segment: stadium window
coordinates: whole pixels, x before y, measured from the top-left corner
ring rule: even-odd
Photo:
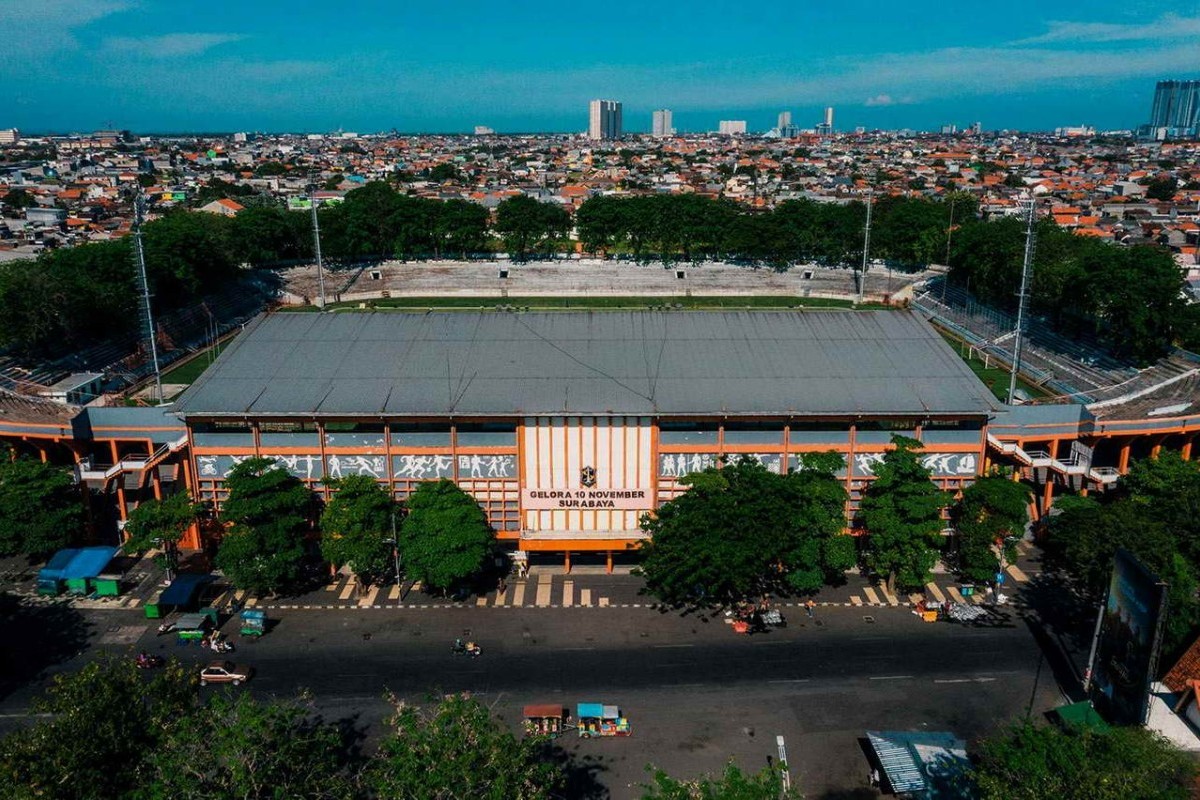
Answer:
[[[718,427],[715,423],[705,422],[692,422],[666,421],[659,424],[659,439],[661,444],[673,445],[718,444]]]

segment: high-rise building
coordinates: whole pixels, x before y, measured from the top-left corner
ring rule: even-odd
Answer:
[[[14,128],[0,130],[0,145],[15,145],[20,139],[19,129]]]
[[[1154,129],[1164,128],[1169,136],[1193,136],[1200,132],[1200,81],[1194,80],[1180,81],[1169,80],[1157,82],[1149,126]]]
[[[597,140],[621,138],[622,132],[622,105],[619,101],[596,99],[589,104],[589,124],[588,135],[590,139]]]
[[[673,135],[675,131],[672,118],[672,111],[668,109],[660,109],[654,111],[652,117],[652,135],[656,137],[664,137]]]
[[[782,130],[791,126],[792,122],[792,115],[790,111],[783,111],[778,114],[777,123],[776,127],[782,131]]]
[[[830,106],[825,108],[823,122],[816,126],[818,135],[829,135],[833,133],[834,115],[834,108]]]
[[[723,135],[744,135],[747,131],[747,123],[743,120],[721,120],[719,123],[719,133]]]
[[[491,135],[494,134],[494,130],[490,127],[481,125],[476,125],[478,126],[474,126],[474,135],[479,136]]]

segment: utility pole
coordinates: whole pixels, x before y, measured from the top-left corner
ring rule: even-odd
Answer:
[[[314,248],[316,260],[320,299],[319,306],[323,310],[326,306],[326,295],[323,271],[323,267],[316,195],[316,183],[311,183],[310,188],[310,201],[314,241]]]
[[[149,345],[155,381],[156,401],[159,406],[164,400],[151,303],[151,295],[147,276],[142,235],[142,228],[144,213],[144,195],[139,187],[134,203],[134,222],[133,231],[135,266],[137,270],[142,298],[141,308],[143,325]]]
[[[868,266],[873,198],[873,190],[869,188],[867,197],[866,214],[866,220],[864,232],[864,239],[862,261],[861,269],[859,278],[858,295],[858,304],[864,302],[865,283]]]
[[[1036,240],[1035,222],[1036,218],[1036,200],[1032,198],[1028,200],[1026,237],[1021,281],[1018,296],[1019,304],[1014,339],[1013,355],[1008,397],[1007,401],[1010,406],[1014,403],[1024,338],[1025,319],[1028,313],[1029,292]]]

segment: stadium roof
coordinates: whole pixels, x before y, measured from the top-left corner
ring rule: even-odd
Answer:
[[[277,313],[260,316],[246,328],[174,406],[180,416],[405,416],[409,417],[551,415],[872,415],[987,414],[998,408],[990,393],[928,323],[909,311],[868,312],[732,311],[694,312],[424,312]]]

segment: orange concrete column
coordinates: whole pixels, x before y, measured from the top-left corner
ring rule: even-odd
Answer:
[[[568,575],[571,571],[570,551],[564,551],[564,570]]]
[[[1089,490],[1086,483],[1080,488],[1080,495],[1084,497],[1088,496]]]
[[[1159,456],[1162,448],[1162,444],[1163,438],[1159,438],[1157,442],[1153,446],[1151,450],[1151,458],[1157,459]]]
[[[44,447],[38,446],[38,450],[41,462],[45,464],[48,460],[46,450]]]
[[[123,482],[119,482],[117,488],[118,507],[119,517],[121,521],[127,521],[127,513],[125,493]],[[121,481],[121,475],[116,478]]]
[[[1049,513],[1053,500],[1053,493],[1054,483],[1052,477],[1048,475],[1044,488],[1042,502],[1042,514],[1044,515]]]
[[[613,555],[612,551],[606,551],[606,574],[612,574],[613,570]]]
[[[1119,474],[1123,475],[1127,474],[1130,457],[1131,445],[1127,443],[1128,444],[1123,445],[1120,451],[1118,470]]]
[[[156,501],[160,501],[163,499],[161,481],[159,474],[159,469],[157,466],[152,469],[151,477],[153,492]]]
[[[1187,436],[1181,449],[1181,456],[1183,460],[1190,462],[1193,438]]]

